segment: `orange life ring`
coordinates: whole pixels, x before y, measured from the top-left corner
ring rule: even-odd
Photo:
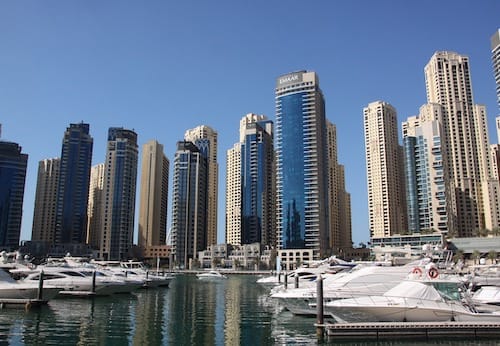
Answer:
[[[412,271],[413,274],[417,274],[421,276],[422,274],[422,269],[418,267],[415,267]]]
[[[430,268],[428,272],[429,277],[432,279],[434,279],[438,277],[439,273],[437,269],[435,268]]]

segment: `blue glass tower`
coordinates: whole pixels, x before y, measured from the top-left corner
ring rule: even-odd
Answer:
[[[71,124],[66,130],[63,138],[61,156],[56,208],[55,243],[61,244],[68,243],[85,243],[86,239],[87,225],[87,211],[89,188],[90,175],[92,160],[93,139],[89,134],[89,124],[80,123],[78,124]]]
[[[244,139],[241,145],[241,224],[241,236],[242,244],[260,243],[264,246],[268,245],[275,248],[274,205],[274,185],[273,187],[274,159],[273,136],[272,129],[273,123],[268,120],[264,120],[246,124],[244,132]]]
[[[312,249],[314,258],[321,258],[329,254],[328,199],[328,164],[327,157],[325,107],[323,95],[319,87],[317,75],[313,72],[299,71],[279,77],[276,86],[276,128],[277,180],[277,214],[278,248],[283,249]]]
[[[0,141],[0,250],[5,250],[9,251],[17,249],[19,245],[21,226],[23,201],[28,155],[21,153],[21,148],[18,144],[10,142]]]
[[[204,250],[207,245],[207,181],[208,177],[207,166],[207,158],[197,145],[189,141],[179,141],[177,145],[174,161],[172,205],[172,225],[171,229],[174,260],[177,265],[183,268],[188,268],[190,261],[197,258],[198,252]]]
[[[133,244],[136,186],[137,176],[138,154],[137,135],[134,131],[122,128],[113,127],[108,129],[108,138],[104,177],[103,208],[102,227],[100,253],[101,258],[108,260],[123,260],[129,257],[129,251]]]

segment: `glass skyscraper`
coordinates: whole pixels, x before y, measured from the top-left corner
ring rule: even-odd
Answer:
[[[192,260],[196,259],[199,251],[205,250],[207,246],[207,197],[208,185],[207,158],[195,143],[188,141],[179,141],[177,145],[174,161],[172,205],[172,225],[171,229],[172,241],[172,253],[174,257],[175,265],[184,268],[189,268]]]
[[[261,120],[246,123],[242,133],[241,154],[241,244],[261,243],[264,246],[269,245],[275,247],[275,237],[274,178],[273,180],[274,169],[273,126],[273,122],[262,117]]]
[[[21,153],[21,148],[18,144],[4,141],[0,141],[0,250],[5,250],[10,251],[18,248],[20,238],[23,203],[24,192],[28,155]]]
[[[328,165],[326,149],[326,127],[324,98],[319,86],[319,80],[315,72],[300,71],[281,76],[277,79],[275,99],[276,103],[277,206],[278,249],[312,249],[314,258],[321,258],[328,255],[329,234],[328,207]]]
[[[121,128],[111,127],[108,131],[108,138],[104,177],[103,210],[102,229],[100,245],[101,258],[105,260],[122,260],[128,257],[130,248],[133,244],[135,209],[138,154],[137,135],[134,131]]]
[[[71,124],[66,130],[63,139],[61,154],[56,207],[55,243],[59,244],[68,243],[85,243],[87,230],[87,211],[89,188],[90,174],[92,159],[93,140],[89,133],[89,124],[81,123],[77,124]]]

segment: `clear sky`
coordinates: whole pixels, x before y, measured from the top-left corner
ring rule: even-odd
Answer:
[[[60,157],[63,134],[69,123],[88,122],[94,141],[93,164],[104,162],[107,131],[110,126],[120,126],[137,131],[140,147],[149,140],[156,139],[165,146],[165,153],[171,162],[171,176],[176,142],[183,139],[185,129],[207,124],[217,131],[219,138],[218,157],[220,166],[218,240],[224,242],[225,174],[226,151],[239,139],[239,120],[247,113],[263,114],[275,120],[274,87],[278,75],[303,69],[317,72],[326,101],[327,118],[337,126],[339,162],[345,165],[347,190],[351,193],[353,238],[355,244],[369,240],[362,110],[368,103],[378,100],[388,101],[397,109],[400,122],[417,113],[426,100],[423,68],[435,51],[449,50],[468,55],[470,59],[474,101],[487,106],[491,141],[495,143],[494,118],[498,113],[491,59],[490,38],[500,26],[500,0],[339,1],[279,1],[257,0],[250,1],[84,0],[30,0],[16,1],[0,0],[0,122],[2,126],[2,139],[19,143],[29,156],[21,239],[30,240],[38,164],[41,159]]]

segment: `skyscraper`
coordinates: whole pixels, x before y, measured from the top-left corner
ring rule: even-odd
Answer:
[[[217,138],[218,137],[217,132],[208,126],[202,125],[195,128],[187,130],[185,133],[184,140],[192,142],[199,148],[201,153],[207,157],[208,181],[207,208],[207,245],[213,245],[217,244],[217,219],[218,197],[218,183]]]
[[[55,243],[85,243],[87,230],[87,214],[88,194],[92,156],[93,140],[89,133],[89,125],[82,123],[70,125],[65,132],[62,145],[58,187],[56,208]]]
[[[439,104],[426,104],[421,107],[419,116],[409,118],[403,125],[403,143],[405,159],[406,192],[408,216],[408,230],[413,233],[419,233],[425,231],[441,232],[445,233],[454,228],[453,197],[450,188],[450,183],[448,179],[445,154],[443,146],[441,130],[442,108]]]
[[[496,83],[496,89],[498,106],[500,109],[500,29],[498,29],[491,38],[491,45],[492,55],[493,67],[494,75]],[[500,144],[500,139],[499,142]]]
[[[226,211],[225,215],[226,227],[226,243],[233,245],[241,245],[241,143],[237,142],[231,149],[227,150],[226,165]]]
[[[16,143],[0,141],[0,249],[4,249],[8,251],[17,249],[19,245],[23,205],[24,192],[28,155],[21,153],[21,147]]]
[[[314,259],[322,258],[329,254],[328,187],[328,170],[326,136],[325,107],[323,95],[319,87],[319,81],[315,72],[300,71],[284,75],[278,78],[275,91],[276,113],[276,126],[277,214],[278,249],[312,249]]]
[[[406,211],[406,203],[404,193],[404,179],[402,161],[402,149],[398,142],[397,123],[397,116],[395,108],[387,102],[377,101],[369,104],[364,109],[364,126],[368,195],[369,222],[370,236],[379,238],[386,237],[407,230]]]
[[[162,245],[166,245],[166,237],[168,190],[169,166],[169,161],[166,157],[163,151],[163,145],[154,140],[152,140],[143,145],[142,152],[141,186],[140,195],[138,246],[143,249],[153,246]]]
[[[174,160],[172,207],[172,225],[171,229],[172,241],[172,253],[174,257],[175,265],[185,269],[191,267],[191,261],[197,259],[198,252],[207,248],[207,235],[206,231],[207,227],[207,158],[196,145],[188,141],[182,141],[177,143],[177,148]]]
[[[425,73],[427,96],[428,103],[437,103],[443,107],[442,125],[443,147],[445,151],[444,156],[447,160],[448,178],[452,183],[451,187],[455,194],[457,222],[455,230],[450,230],[451,235],[465,237],[475,235],[476,231],[492,225],[492,220],[485,215],[489,215],[493,212],[484,208],[498,207],[494,201],[489,201],[490,197],[488,184],[491,166],[488,162],[490,158],[488,151],[488,137],[485,119],[485,108],[475,106],[473,102],[469,58],[454,52],[442,51],[434,54],[425,68]]]
[[[94,249],[99,249],[100,245],[100,238],[102,230],[103,202],[104,180],[105,165],[103,162],[92,167],[91,171],[89,189],[88,214],[87,237],[86,242]]]
[[[350,195],[345,189],[345,180],[344,167],[338,163],[337,151],[337,132],[334,124],[326,120],[327,130],[328,176],[329,222],[330,222],[329,247],[337,254],[352,247],[351,209],[350,200]]]
[[[113,127],[108,129],[108,138],[104,177],[102,232],[100,236],[100,257],[105,260],[119,260],[126,259],[133,242],[137,172],[138,156],[137,134],[133,131],[122,128]]]
[[[273,125],[265,116],[249,113],[240,120],[240,141],[229,153],[228,167],[227,208],[226,212],[229,225],[234,227],[235,236],[229,235],[230,244],[236,245],[256,243],[266,246],[276,247],[274,195],[275,197],[274,172]],[[238,224],[234,224],[233,216],[238,220]],[[237,206],[239,210],[234,210]]]
[[[44,241],[53,244],[55,240],[56,208],[58,185],[59,181],[60,161],[59,157],[52,159],[46,159],[39,162],[35,200],[34,214],[33,218],[32,239],[34,241]]]

